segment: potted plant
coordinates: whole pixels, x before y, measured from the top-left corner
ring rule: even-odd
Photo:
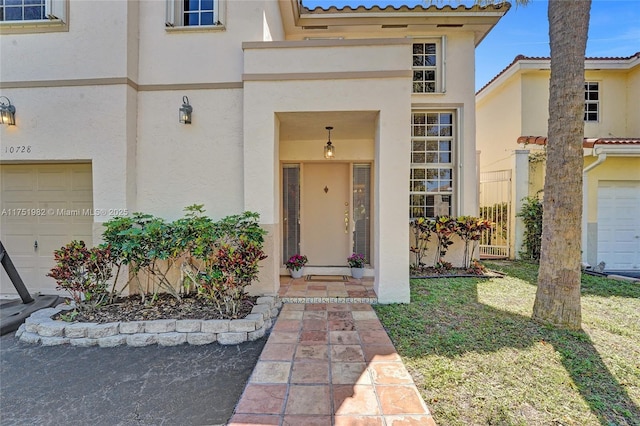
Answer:
[[[351,276],[354,278],[359,279],[363,277],[364,273],[364,268],[367,261],[364,255],[358,253],[354,253],[347,258],[348,264],[351,269]]]
[[[288,269],[289,269],[290,273],[293,278],[299,278],[303,276],[304,267],[308,260],[305,255],[295,254],[288,259],[285,264]]]

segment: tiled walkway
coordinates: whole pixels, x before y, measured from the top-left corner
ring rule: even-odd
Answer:
[[[229,424],[233,426],[249,425],[326,426],[411,425],[430,426],[435,424],[402,361],[370,305],[359,303],[285,303]]]
[[[302,303],[306,301],[318,303],[377,303],[377,298],[373,287],[374,285],[373,278],[366,277],[362,279],[356,279],[346,276],[342,280],[342,276],[327,277],[312,275],[296,279],[286,276],[280,276],[280,284],[279,295],[283,302],[287,302]]]

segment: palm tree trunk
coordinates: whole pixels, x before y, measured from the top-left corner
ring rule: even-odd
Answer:
[[[534,320],[570,329],[581,329],[581,314],[580,291],[582,192],[582,182],[584,122],[584,64],[591,0],[550,0],[548,10],[551,57],[551,69],[546,173],[544,191],[544,209],[541,254],[537,293],[532,316]]]

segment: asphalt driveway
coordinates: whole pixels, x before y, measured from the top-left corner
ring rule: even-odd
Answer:
[[[228,421],[268,337],[232,346],[223,346],[216,343],[203,346],[185,345],[170,347],[149,346],[145,347],[85,348],[68,346],[46,347],[18,342],[13,332],[0,337],[0,422],[3,426],[16,425],[58,425],[63,424],[86,425],[223,425]]]

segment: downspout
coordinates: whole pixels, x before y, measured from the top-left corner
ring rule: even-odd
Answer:
[[[582,217],[581,248],[582,264],[587,264],[587,229],[588,197],[587,193],[588,189],[587,180],[587,173],[603,163],[608,155],[595,147],[593,149],[593,155],[597,155],[598,157],[596,161],[583,169],[582,193]]]

